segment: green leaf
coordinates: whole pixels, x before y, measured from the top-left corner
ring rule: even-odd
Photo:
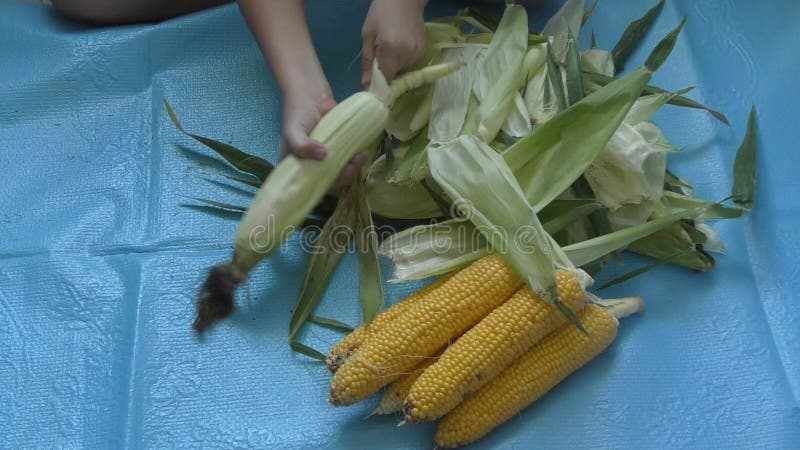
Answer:
[[[687,20],[687,16],[684,16],[678,27],[672,31],[663,39],[659,42],[646,61],[645,66],[650,70],[654,72],[659,69],[669,56],[674,48],[678,37]]]
[[[581,22],[581,26],[582,28],[591,17],[595,11],[596,7],[598,6],[599,0],[595,0],[588,10],[583,14]],[[594,33],[592,33],[592,36],[594,36]],[[594,42],[594,37],[593,40]]]
[[[650,80],[650,72],[641,68],[628,75],[600,89],[538,127],[529,135],[521,139],[503,153],[503,157],[514,172],[528,199],[537,212],[567,189],[587,168],[608,143],[640,94],[642,87]]]
[[[679,177],[667,169],[665,176],[665,190],[676,193],[684,195],[691,195],[694,189],[690,182],[686,180]]]
[[[608,234],[612,231],[610,222],[607,213],[606,209],[601,209],[590,214],[589,219],[596,236],[600,236]],[[582,175],[573,183],[572,188],[575,193],[578,197],[596,199],[596,195],[595,194],[585,177]]]
[[[358,192],[352,188],[345,190],[337,207],[322,229],[311,250],[311,255],[302,286],[289,325],[289,337],[292,341],[300,331],[307,320],[312,314],[325,291],[332,275],[346,249],[357,222],[357,212]],[[343,237],[340,233],[346,233]]]
[[[240,171],[252,174],[263,182],[275,167],[264,159],[248,154],[228,144],[191,133],[185,130],[168,101],[164,100],[165,107],[172,122],[177,129],[188,136],[202,143],[214,151],[231,165]]]
[[[547,63],[548,79],[553,93],[560,111],[563,111],[567,109],[567,102],[560,68],[555,59],[552,47],[548,42],[548,54]]]
[[[673,192],[665,191],[662,199],[663,203],[674,211],[696,208],[702,208],[704,212],[697,217],[698,220],[721,219],[734,219],[742,216],[746,212],[742,208],[730,207],[717,203],[712,203],[705,200],[683,195]]]
[[[569,33],[566,60],[566,77],[567,91],[570,105],[574,104],[581,100],[584,96],[584,89],[582,84],[581,65],[581,55],[579,50],[577,41],[573,35]]]
[[[376,232],[366,197],[362,189],[357,188],[359,199],[357,225],[358,235],[356,239],[361,257],[360,292],[363,322],[368,323],[377,315],[384,303],[384,298],[380,268],[377,252],[379,246]]]
[[[567,48],[567,40],[569,34],[578,34],[580,30],[585,4],[584,0],[566,0],[558,11],[548,20],[543,29],[541,34],[553,37],[552,38],[553,53],[555,61],[562,63],[565,59]]]
[[[523,138],[503,152],[502,157],[513,171],[529,202],[538,213],[563,192],[582,174],[608,142],[640,94],[642,88],[650,78],[650,72],[642,68],[600,89],[538,127],[529,135]],[[423,278],[455,269],[488,254],[485,240],[472,238],[480,235],[471,223],[448,221],[436,225],[420,226],[408,229],[388,239],[382,253],[394,262],[396,280],[407,280]],[[443,249],[439,242],[451,242]],[[449,203],[443,208],[449,215]]]
[[[248,209],[244,206],[227,203],[201,198],[195,197],[186,197],[212,207],[227,210],[229,211],[244,212]]]
[[[487,29],[492,31],[496,30],[499,24],[499,21],[491,15],[477,8],[473,7],[467,7],[459,14],[466,16],[471,17]]]
[[[575,266],[582,266],[621,249],[634,242],[669,226],[682,219],[698,215],[700,211],[692,210],[685,210],[632,227],[627,228],[564,247],[563,249]]]
[[[421,181],[421,185],[423,186],[430,196],[438,206],[442,215],[447,218],[452,218],[453,211],[451,203],[446,199],[435,189],[431,185],[430,181],[426,179]]]
[[[676,254],[683,252],[684,253],[673,258],[669,263],[702,272],[712,269],[715,265],[714,258],[696,245],[680,223],[676,223],[632,243],[627,250],[661,260],[669,258]]]
[[[551,221],[568,214],[575,209],[578,208],[596,203],[596,201],[592,199],[578,198],[571,198],[567,199],[556,199],[551,202],[538,211],[537,215],[543,223]]]
[[[755,198],[755,194],[757,166],[757,114],[755,106],[752,106],[748,121],[747,130],[744,139],[736,154],[733,170],[733,186],[732,193],[734,202],[741,206],[747,210],[751,210],[753,206]]]
[[[292,350],[296,352],[320,361],[326,361],[326,356],[322,353],[310,347],[295,340],[290,340],[289,343]]]
[[[629,57],[642,41],[647,32],[659,14],[664,5],[664,0],[660,0],[657,4],[645,13],[645,15],[629,24],[612,51],[616,73],[622,72]]]
[[[589,201],[589,203],[577,206],[563,214],[547,221],[543,221],[543,226],[546,231],[552,235],[564,229],[569,225],[585,217],[589,216],[593,213],[602,209],[603,205],[597,202]]]
[[[591,36],[590,48],[592,49],[596,49],[598,46],[596,35],[594,31],[592,31]]]
[[[403,184],[407,185],[416,183],[425,178],[427,174],[427,155],[426,153],[428,144],[427,129],[425,129],[420,133],[407,146],[399,161],[395,161],[395,169],[393,175],[388,169],[388,154],[387,157],[387,164],[386,177],[387,181],[393,184]],[[399,154],[400,152],[394,152]]]
[[[686,251],[678,252],[668,258],[656,261],[643,266],[619,276],[605,283],[596,290],[600,291],[609,287],[620,284],[631,279],[644,274],[654,269],[673,262],[679,258],[691,252]]]
[[[251,187],[260,188],[261,184],[260,182],[243,177],[227,174],[223,174],[224,177],[229,179],[233,181],[241,183]]]
[[[681,95],[680,95],[671,98],[667,103],[678,106],[704,110],[708,112],[714,117],[721,122],[730,125],[730,122],[724,114],[700,103]],[[584,85],[593,83],[602,86],[604,86],[615,80],[615,78],[601,74],[594,73],[583,71]],[[670,93],[670,91],[652,85],[648,85],[643,88],[642,95],[648,95]]]
[[[354,330],[354,327],[334,319],[313,315],[308,318],[308,321],[319,325],[333,329],[337,331],[348,332],[348,333]]]

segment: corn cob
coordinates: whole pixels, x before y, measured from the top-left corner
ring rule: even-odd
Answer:
[[[387,325],[393,321],[399,316],[412,307],[422,298],[430,292],[443,284],[453,275],[451,274],[446,274],[435,281],[410,295],[406,298],[392,306],[376,316],[371,322],[358,327],[350,333],[341,341],[333,346],[330,350],[326,358],[326,363],[327,367],[331,372],[335,372],[352,352],[363,342],[370,333]]]
[[[390,414],[402,411],[403,404],[414,383],[430,366],[436,362],[438,355],[427,359],[409,373],[403,376],[391,384],[381,398],[379,405],[370,415],[383,415]]]
[[[372,334],[336,372],[331,382],[331,403],[338,406],[353,404],[376,392],[383,386],[399,378],[399,374],[408,372],[424,358],[433,354],[469,328],[506,300],[524,283],[501,256],[494,254],[485,257],[458,272],[440,287],[434,290],[415,306],[390,324]]]
[[[566,322],[563,314],[554,306],[541,299],[528,286],[524,286],[503,304],[494,310],[448,348],[441,358],[420,376],[409,393],[404,406],[405,420],[412,422],[435,420],[457,406],[465,397],[490,381],[545,336]],[[583,307],[585,296],[581,283],[569,270],[557,270],[556,277],[559,300],[576,313]]]
[[[404,75],[389,84],[377,68],[377,61],[374,66],[370,92],[359,92],[344,100],[322,118],[310,133],[310,137],[325,146],[329,152],[323,161],[299,158],[292,155],[285,157],[264,182],[244,216],[237,232],[233,254],[230,262],[212,268],[200,294],[194,328],[200,332],[219,319],[229,316],[234,310],[233,294],[237,286],[246,280],[253,267],[276,248],[302,221],[334,183],[339,173],[356,152],[362,150],[378,140],[389,120],[390,107],[397,98],[405,92],[450,74],[461,67],[462,63],[450,63],[431,66]]]
[[[589,335],[583,333],[571,324],[566,324],[548,336],[517,360],[495,379],[476,392],[443,418],[436,433],[435,440],[438,448],[451,448],[471,443],[479,439],[535,401],[576,370],[590,361],[607,347],[615,339],[618,323],[617,319],[641,310],[643,303],[638,297],[619,300],[608,309],[595,305],[587,305],[578,315]]]

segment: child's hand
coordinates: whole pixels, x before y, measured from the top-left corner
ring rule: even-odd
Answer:
[[[423,10],[428,0],[373,0],[362,29],[363,48],[362,53],[362,84],[368,86],[371,80],[371,70],[374,57],[378,59],[379,67],[388,80],[392,80],[397,74],[412,66],[423,53],[425,44],[425,36]]]
[[[324,159],[326,155],[326,149],[321,143],[309,137],[310,133],[324,115],[336,106],[336,102],[329,93],[313,96],[304,93],[296,95],[290,95],[285,99],[283,141],[281,151],[281,158],[291,153],[300,157],[318,160]],[[352,181],[360,168],[366,160],[366,154],[361,152],[356,154],[344,168],[339,178],[340,185],[346,184]]]

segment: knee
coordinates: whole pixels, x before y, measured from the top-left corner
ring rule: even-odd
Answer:
[[[125,19],[120,7],[119,2],[108,0],[52,0],[52,5],[56,12],[63,16],[77,21],[100,25],[110,25],[123,23]]]

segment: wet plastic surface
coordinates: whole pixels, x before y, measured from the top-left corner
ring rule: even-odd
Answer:
[[[218,165],[204,148],[180,135],[169,122],[160,101],[169,98],[188,128],[275,160],[279,143],[280,97],[236,7],[230,6],[150,26],[90,29],[55,18],[46,7],[5,1],[0,7],[0,325],[0,448],[109,447],[432,448],[433,425],[395,427],[397,417],[362,419],[375,403],[338,410],[326,403],[328,378],[321,365],[291,352],[286,344],[287,321],[308,259],[293,244],[260,268],[241,296],[241,309],[201,341],[189,330],[195,295],[207,267],[226,258],[237,222],[184,207],[191,195],[242,203],[246,197],[202,181],[201,175],[218,179]],[[671,90],[697,84],[694,97],[727,113],[734,127],[724,127],[702,112],[668,108],[657,117],[667,135],[686,151],[670,157],[673,169],[696,183],[700,196],[718,200],[729,195],[730,171],[751,101],[758,105],[762,148],[756,212],[740,221],[716,224],[729,250],[712,273],[701,275],[667,267],[608,291],[606,296],[640,294],[649,303],[645,314],[626,320],[613,348],[479,444],[488,448],[796,448],[800,437],[800,310],[795,293],[800,279],[800,222],[797,138],[800,97],[794,74],[799,73],[800,5],[793,1],[670,0],[644,48],[649,48],[687,12],[690,20],[673,56],[654,79]],[[321,57],[338,99],[357,89],[359,32],[366,1],[317,1],[308,11]],[[319,313],[352,323],[358,322],[357,257],[347,257],[332,282]],[[604,0],[589,24],[605,48],[614,44],[623,26],[646,8],[640,1]],[[338,335],[312,326],[303,340],[325,350]],[[416,285],[387,286],[388,298],[395,302]],[[533,12],[538,24],[555,8],[551,3]],[[453,10],[453,2],[432,6],[440,12]],[[644,49],[632,61],[641,63]]]

